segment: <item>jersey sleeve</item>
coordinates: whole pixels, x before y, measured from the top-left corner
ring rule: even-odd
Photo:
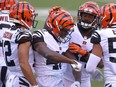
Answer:
[[[34,31],[32,37],[33,35],[33,44],[37,43],[38,42],[44,42],[44,38],[41,32],[39,31]]]
[[[26,31],[20,31],[16,37],[16,38],[15,42],[20,44],[23,43],[28,42],[28,41],[32,42],[32,34],[30,32]]]
[[[101,38],[98,32],[95,31],[91,37],[91,43],[95,44],[99,44],[101,42]]]

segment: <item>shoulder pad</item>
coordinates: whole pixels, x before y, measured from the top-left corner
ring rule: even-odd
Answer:
[[[39,37],[43,37],[42,33],[38,30],[39,31],[33,31],[32,36],[33,34],[33,38],[35,36]]]
[[[10,22],[0,21],[0,29],[4,29],[4,28],[13,30],[11,29],[14,28],[15,26],[15,24]]]
[[[15,42],[20,44],[23,43],[30,41],[32,41],[32,37],[31,32],[24,30],[26,31],[22,30],[24,31],[19,31],[18,36],[17,34]]]
[[[99,34],[97,32],[93,32],[95,33],[91,36],[91,43],[96,44],[100,43],[101,42],[101,38]]]
[[[44,42],[44,38],[41,32],[38,30],[39,31],[34,31],[32,37],[33,35],[33,44],[37,43],[38,42]]]

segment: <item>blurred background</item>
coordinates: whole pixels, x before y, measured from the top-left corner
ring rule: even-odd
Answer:
[[[77,11],[80,5],[87,1],[88,1],[90,0],[25,0],[26,1],[30,2],[36,9],[38,13],[38,18],[37,19],[39,22],[38,27],[35,29],[38,29],[39,27],[39,29],[43,27],[44,22],[48,14],[48,12],[50,9],[51,8],[54,6],[62,6],[62,8],[70,12],[74,18],[75,22],[77,21],[77,16],[76,18],[77,12]],[[95,1],[96,2],[101,6],[104,4],[109,3],[110,1],[110,3],[113,2],[111,3],[116,3],[116,0],[92,0],[90,1]],[[19,1],[25,1],[23,0],[21,0]]]
[[[74,18],[75,22],[77,21],[77,11],[80,5],[81,5],[85,2],[90,0],[87,0],[24,0],[28,2],[32,4],[36,9],[38,13],[38,17],[37,20],[39,21],[38,26],[36,29],[38,29],[39,27],[39,29],[43,27],[44,22],[48,14],[48,11],[54,6],[62,6],[62,8],[70,12],[71,14]],[[116,3],[116,0],[92,0],[90,1],[95,1],[97,3],[101,6],[104,4],[109,3],[109,2],[112,3]],[[25,1],[22,0],[19,1]]]
[[[30,3],[35,7],[37,12],[38,12],[38,16],[36,20],[40,21],[38,23],[38,24],[37,28],[33,29],[34,30],[40,29],[44,27],[43,26],[49,11],[53,6],[62,6],[63,9],[69,11],[74,18],[75,22],[77,22],[77,10],[80,8],[78,7],[84,3],[85,2],[90,0],[25,0],[26,1]],[[99,6],[101,6],[107,3],[116,3],[116,0],[91,0],[92,1],[96,1],[94,2],[98,3]],[[92,87],[103,87],[103,81],[100,81],[92,80]],[[23,0],[19,0],[22,1],[23,1]]]

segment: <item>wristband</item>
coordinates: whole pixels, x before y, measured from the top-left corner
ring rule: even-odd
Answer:
[[[31,87],[40,87],[37,85],[33,86]]]
[[[71,64],[72,68],[76,71],[81,71],[82,65],[82,64],[75,60],[72,60],[77,64]]]

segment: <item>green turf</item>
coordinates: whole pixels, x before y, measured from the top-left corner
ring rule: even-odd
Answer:
[[[92,82],[92,87],[104,87],[103,84],[105,83],[103,81],[99,81],[94,80],[90,81]]]
[[[85,1],[89,1],[87,0],[24,0],[29,2],[33,5],[33,6],[40,9],[41,8],[50,8],[54,6],[62,6],[64,9],[69,10],[75,10],[73,11],[77,12],[77,10],[81,4],[85,2]],[[103,87],[103,81],[92,81],[92,87]],[[36,29],[42,28],[43,26],[44,21],[39,20],[39,23],[37,28]],[[104,1],[106,0],[103,1],[105,2],[100,2],[100,0],[96,0],[99,5],[101,6],[106,3],[108,3]],[[76,17],[74,17],[75,21],[76,23]],[[23,0],[19,0],[22,1],[23,1]],[[93,1],[95,0],[90,0]]]
[[[70,10],[71,9],[77,10],[74,8],[78,8],[78,6],[82,4],[84,1],[85,0],[24,0],[29,2],[36,7],[50,7],[48,8],[58,5],[63,6],[65,8]],[[22,0],[20,0],[20,1],[21,1]]]
[[[24,0],[30,2],[33,6],[35,6],[35,7],[52,7],[57,5],[63,6],[65,8],[69,10],[75,10],[78,9],[81,4],[83,4],[85,2],[90,0]],[[96,1],[100,6],[108,2],[105,2],[105,0],[104,1],[103,0],[91,0],[91,1]],[[23,1],[23,0],[20,0],[20,1]],[[101,2],[102,1],[102,2]]]

